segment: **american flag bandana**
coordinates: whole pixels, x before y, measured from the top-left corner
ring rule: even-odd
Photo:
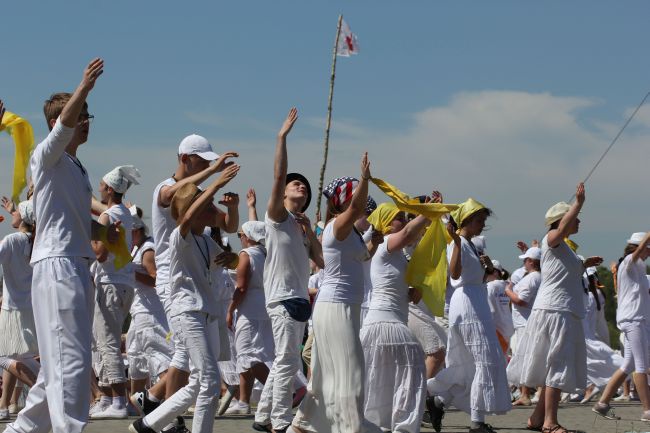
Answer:
[[[337,178],[331,181],[324,190],[323,194],[327,199],[331,200],[333,205],[337,208],[351,199],[354,190],[359,183],[356,178],[348,177],[340,177],[342,178]]]
[[[367,202],[365,210],[366,215],[370,215],[377,207],[377,204],[373,198],[369,195],[368,194]]]

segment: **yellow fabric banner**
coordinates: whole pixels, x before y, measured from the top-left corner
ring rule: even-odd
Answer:
[[[437,316],[443,316],[447,278],[447,262],[446,253],[447,241],[446,230],[441,220],[442,216],[458,208],[456,204],[426,203],[420,203],[418,199],[413,199],[396,188],[380,179],[372,178],[373,183],[394,201],[395,205],[401,210],[413,214],[426,216],[431,222],[424,235],[415,248],[407,269],[406,280],[409,285],[421,291],[424,302],[433,314]]]
[[[32,126],[27,120],[13,113],[6,111],[0,125],[0,131],[6,130],[12,137],[15,144],[14,171],[13,176],[12,199],[17,204],[20,200],[20,195],[27,184],[27,179],[26,175],[31,153],[34,147],[34,139]]]
[[[107,250],[114,255],[114,265],[116,270],[121,269],[133,260],[126,242],[126,232],[124,227],[119,226],[119,232],[118,241],[115,243],[108,243],[106,235],[107,235],[106,230],[102,230],[100,235],[101,241]]]

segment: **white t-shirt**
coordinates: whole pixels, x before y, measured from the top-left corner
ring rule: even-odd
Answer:
[[[512,304],[512,319],[515,328],[521,328],[525,327],[535,301],[541,281],[541,273],[537,271],[533,271],[524,276],[512,289],[513,291],[520,299],[529,305],[525,307]]]
[[[159,198],[161,187],[174,185],[177,182],[172,178],[168,178],[157,185],[153,192],[152,214],[152,233],[155,244],[156,255],[155,259],[157,271],[156,282],[157,286],[166,284],[169,280],[170,276],[169,271],[169,238],[171,233],[177,226],[176,221],[171,217],[171,207],[163,207],[159,205]]]
[[[249,274],[249,282],[247,290],[243,300],[237,308],[239,314],[253,320],[265,320],[269,319],[265,306],[265,298],[263,281],[264,265],[266,257],[266,250],[262,245],[257,245],[241,250],[240,255],[245,252],[248,256],[250,265]]]
[[[156,292],[154,287],[148,286],[140,282],[136,279],[134,283],[134,297],[130,311],[132,315],[140,313],[154,313],[164,311],[162,303]],[[142,263],[144,253],[148,251],[155,251],[155,246],[152,239],[148,237],[140,247],[134,247],[132,251],[134,272],[149,275]]]
[[[533,309],[538,309],[569,312],[581,319],[585,316],[584,293],[584,288],[582,284],[582,275],[584,271],[583,263],[566,243],[562,241],[556,248],[549,247],[546,235],[542,241],[541,276],[542,280]]]
[[[31,159],[31,169],[34,186],[33,204],[35,217],[37,222],[34,246],[30,263],[35,263],[47,257],[95,257],[91,245],[91,210],[92,190],[86,170],[77,159],[64,151],[73,136],[75,129],[64,126],[58,119],[56,124],[45,139],[35,147]]]
[[[310,271],[309,264],[309,241],[292,213],[288,211],[288,215],[285,221],[279,223],[272,220],[267,214],[265,215],[266,231],[265,243],[267,250],[267,255],[264,270],[264,286],[267,305],[280,301],[293,298],[309,299],[307,289]]]
[[[222,250],[208,235],[195,235],[190,232],[183,238],[178,227],[173,230],[169,239],[170,263],[170,301],[171,305],[170,317],[189,312],[197,312],[206,313],[212,321],[219,315],[215,292],[212,288],[212,281],[211,270],[218,266],[213,261]]]
[[[369,258],[368,250],[361,236],[354,230],[342,241],[337,240],[334,234],[335,219],[328,223],[324,230],[322,240],[323,256],[325,264],[323,281],[319,290],[318,302],[327,302],[353,304],[361,304],[364,296],[364,276],[362,263]]]
[[[650,316],[650,295],[648,291],[648,281],[646,277],[646,266],[644,261],[639,260],[632,262],[632,254],[628,254],[620,264],[618,268],[617,278],[618,284],[618,305],[616,319],[618,324],[627,321],[647,320]]]
[[[504,338],[509,339],[514,333],[514,328],[511,311],[510,310],[510,300],[505,293],[505,289],[507,282],[503,280],[494,280],[487,283],[487,299],[497,330]]]
[[[2,294],[3,299],[2,306],[2,310],[32,310],[31,295],[32,269],[30,262],[30,256],[32,248],[32,244],[29,240],[30,234],[22,232],[18,232],[7,235],[0,243],[0,262],[4,275],[3,279]]]
[[[450,283],[453,289],[461,287],[470,286],[484,285],[483,279],[485,274],[485,271],[481,263],[478,254],[470,241],[461,236],[461,244],[460,249],[462,270],[459,279],[454,279],[450,277]],[[450,264],[455,243],[451,242],[447,248],[447,259]]]
[[[514,271],[513,272],[510,277],[510,281],[515,285],[519,283],[524,277],[526,275],[526,271],[525,267],[522,266]]]
[[[134,271],[131,263],[118,270],[115,268],[114,261],[115,257],[113,253],[109,253],[107,259],[103,262],[98,262],[97,270],[100,283],[125,284],[133,287],[135,283]],[[120,221],[122,226],[125,230],[125,235],[127,247],[131,249],[132,241],[133,219],[128,208],[123,204],[117,204],[107,209],[103,214],[107,215],[111,224]]]
[[[384,242],[378,246],[377,250],[372,259],[371,266],[371,276],[373,288],[373,295],[370,304],[369,310],[382,311],[388,311],[396,314],[403,323],[407,323],[408,317],[408,285],[406,281],[406,270],[408,265],[408,261],[402,249],[390,253],[387,248],[388,242],[390,235],[384,237]],[[377,316],[374,313],[371,317]],[[366,321],[370,322],[370,318]]]

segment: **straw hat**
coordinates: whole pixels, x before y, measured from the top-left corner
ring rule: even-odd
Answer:
[[[199,196],[203,192],[196,185],[189,183],[182,186],[174,195],[170,204],[172,218],[177,221],[182,217],[192,204]]]
[[[555,222],[561,220],[564,215],[570,210],[571,206],[566,202],[562,201],[557,203],[547,210],[545,217],[545,226],[551,226]]]

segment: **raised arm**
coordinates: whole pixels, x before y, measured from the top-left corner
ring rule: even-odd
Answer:
[[[239,194],[228,192],[230,193],[225,193],[219,203],[227,208],[227,214],[220,211],[217,214],[217,220],[215,225],[227,233],[235,233],[239,226],[239,213],[238,209],[239,203]]]
[[[456,231],[456,227],[452,224],[448,222],[447,227],[448,233],[452,239],[453,244],[454,244],[451,257],[449,261],[449,274],[451,278],[455,279],[459,279],[461,275],[462,271],[461,243],[461,239]]]
[[[286,144],[286,138],[298,118],[298,112],[294,106],[289,112],[278,134],[274,159],[274,177],[270,196],[267,208],[267,212],[270,219],[276,222],[282,222],[286,219],[288,214],[284,204],[284,196],[288,162]]]
[[[218,190],[224,186],[237,175],[240,167],[237,165],[229,165],[213,183],[194,201],[184,215],[179,225],[180,234],[183,238],[188,234],[194,221],[208,204],[212,202],[214,196]]]
[[[634,252],[632,254],[632,260],[635,262],[641,258],[641,255],[648,246],[650,242],[650,231],[646,233],[646,234],[641,242]]]
[[[249,188],[246,197],[247,197],[248,219],[250,221],[257,221],[258,217],[256,209],[256,194],[254,188]]]
[[[358,219],[364,215],[367,202],[368,192],[368,182],[371,176],[370,171],[370,164],[367,152],[365,152],[361,161],[361,178],[358,185],[353,194],[350,204],[347,209],[343,212],[335,219],[333,228],[334,234],[337,240],[342,241],[348,237],[354,228],[354,224]]]
[[[577,187],[576,192],[576,200],[573,204],[570,209],[562,218],[557,229],[550,230],[548,233],[547,238],[548,245],[553,248],[557,247],[570,234],[569,231],[573,225],[579,214],[585,201],[585,191],[584,184],[580,183]]]
[[[188,183],[199,185],[212,175],[223,170],[228,167],[234,164],[234,162],[229,160],[230,158],[239,157],[238,153],[230,151],[224,153],[218,158],[216,162],[200,172],[176,182],[174,185],[162,187],[160,190],[158,198],[158,204],[163,207],[168,207],[176,191]]]

